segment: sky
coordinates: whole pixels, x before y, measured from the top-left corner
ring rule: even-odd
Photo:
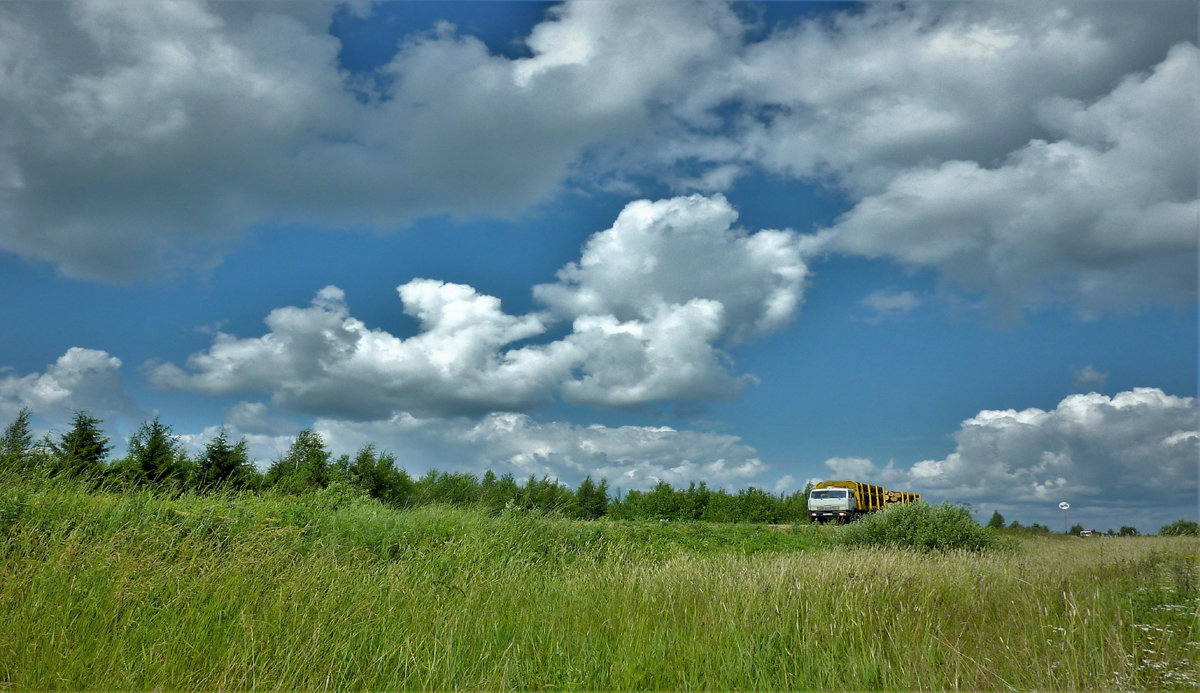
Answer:
[[[704,2],[131,2],[0,3],[0,422],[29,407],[38,433],[62,434],[77,409],[99,416],[119,455],[139,423],[157,415],[194,452],[221,430],[245,439],[264,468],[306,427],[319,432],[336,455],[373,442],[407,469],[547,475],[574,486],[588,474],[624,491],[664,481],[790,493],[813,479],[857,479],[969,506],[983,522],[998,510],[1009,520],[1152,531],[1178,518],[1198,519],[1200,416],[1197,409],[1200,68],[1195,1],[883,4]]]

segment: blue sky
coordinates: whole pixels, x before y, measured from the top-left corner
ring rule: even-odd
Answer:
[[[9,326],[0,349],[0,419],[29,406],[41,431],[60,432],[76,408],[101,416],[119,449],[141,420],[158,414],[194,450],[225,426],[267,464],[304,427],[316,428],[338,454],[375,441],[415,474],[430,468],[554,476],[574,485],[589,473],[625,490],[667,481],[791,491],[813,478],[860,478],[1026,522],[1061,523],[1057,502],[1071,501],[1073,519],[1101,529],[1129,524],[1147,531],[1197,512],[1198,443],[1197,388],[1197,189],[1200,62],[1195,2],[1037,3],[606,3],[36,3],[0,5],[0,322]]]

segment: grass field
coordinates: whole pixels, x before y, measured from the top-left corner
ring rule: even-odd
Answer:
[[[93,493],[78,485],[8,481],[0,489],[0,689],[54,688],[617,689],[1192,689],[1200,682],[1200,571],[1195,538],[1015,538],[1000,552],[948,553],[846,548],[837,544],[840,529],[799,526],[784,532],[756,526],[582,522],[515,514],[498,517],[441,506],[399,512],[335,489],[299,498],[268,495],[166,497],[152,493]]]

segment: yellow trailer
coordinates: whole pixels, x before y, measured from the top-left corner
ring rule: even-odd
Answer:
[[[810,519],[816,522],[848,522],[870,512],[881,510],[891,504],[921,502],[921,494],[903,491],[889,491],[882,486],[846,480],[844,481],[822,481],[815,485],[809,496],[808,503]]]

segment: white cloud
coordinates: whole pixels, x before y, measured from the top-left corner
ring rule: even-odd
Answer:
[[[767,469],[754,450],[735,436],[677,430],[667,427],[624,426],[620,427],[584,426],[560,422],[540,423],[521,413],[492,413],[480,419],[426,419],[400,413],[385,421],[360,422],[328,419],[318,420],[314,427],[336,452],[351,452],[369,440],[397,455],[399,464],[414,474],[434,468],[481,472],[490,468],[500,474],[511,473],[518,478],[548,475],[574,486],[589,474],[595,479],[608,478],[611,488],[647,488],[660,479],[675,485],[704,480],[715,486],[741,487],[756,480]]]
[[[0,248],[53,263],[71,276],[119,280],[155,274],[165,264],[203,265],[214,261],[223,245],[253,223],[300,222],[311,225],[392,229],[427,214],[477,215],[514,213],[556,192],[589,146],[644,131],[657,117],[657,103],[676,101],[690,80],[679,79],[725,53],[742,29],[731,11],[719,4],[576,2],[555,10],[527,39],[533,57],[513,60],[489,54],[482,42],[445,24],[429,35],[404,37],[391,61],[373,75],[354,77],[337,69],[338,40],[327,33],[333,4],[279,3],[249,5],[192,1],[140,4],[84,0],[76,3],[7,4],[0,8],[0,108],[6,113],[0,142]]]
[[[136,403],[126,390],[119,372],[121,361],[104,351],[77,347],[72,347],[41,373],[33,373],[22,376],[8,374],[0,368],[0,418],[12,419],[23,406],[48,422],[59,423],[66,421],[75,410],[84,410],[102,419],[121,417],[133,421],[141,415]]]
[[[1129,309],[1195,295],[1195,143],[1176,134],[1195,130],[1194,3],[918,3],[870,6],[753,32],[724,2],[656,3],[579,0],[553,7],[525,40],[532,56],[516,59],[490,54],[482,42],[445,25],[424,35],[404,37],[392,59],[375,74],[352,76],[337,70],[338,41],[327,33],[332,6],[303,3],[19,3],[0,6],[0,108],[7,114],[0,137],[0,248],[50,262],[73,276],[118,279],[154,274],[164,263],[207,266],[240,231],[256,223],[298,222],[309,226],[397,228],[424,214],[514,214],[572,184],[629,190],[631,175],[648,174],[685,190],[721,191],[750,170],[833,185],[859,204],[840,223],[845,251],[938,268],[948,279],[988,293],[1015,309],[1051,300],[1067,301],[1084,313]],[[758,283],[780,299],[766,314],[747,313],[738,301],[726,302],[723,330],[736,338],[774,328],[792,309],[786,289]],[[577,288],[606,283],[581,265]],[[631,307],[628,292],[611,308]],[[1135,76],[1163,62],[1151,78]]]
[[[835,474],[902,487],[934,498],[1002,506],[1044,515],[1066,498],[1079,512],[1092,512],[1093,522],[1104,521],[1100,508],[1108,508],[1110,513],[1138,514],[1145,528],[1195,512],[1200,470],[1200,416],[1195,398],[1171,396],[1155,388],[1138,388],[1109,397],[1097,393],[1069,395],[1053,410],[986,410],[963,422],[955,436],[956,450],[944,458],[917,462],[907,469],[898,469],[890,462],[884,469],[863,458],[836,458],[825,463]]]
[[[1088,316],[1107,310],[1130,310],[1146,304],[1181,302],[1194,297],[1196,281],[1197,220],[1200,216],[1195,162],[1200,158],[1200,144],[1178,133],[1200,129],[1200,107],[1193,87],[1200,79],[1200,49],[1181,44],[1150,74],[1126,79],[1113,92],[1091,105],[1057,99],[1044,105],[1045,119],[1063,130],[1065,138],[1050,142],[1035,139],[992,169],[971,161],[949,161],[935,166],[915,167],[895,176],[880,193],[867,197],[837,222],[834,246],[851,253],[892,257],[911,267],[935,266],[951,281],[970,290],[987,292],[1015,309],[1048,301],[1062,301]]]
[[[580,259],[557,272],[558,283],[535,286],[534,296],[564,316],[614,315],[619,320],[650,317],[666,306],[679,306],[695,299],[713,300],[724,308],[715,327],[721,337],[736,341],[768,333],[789,322],[799,308],[808,273],[806,259],[820,246],[818,237],[802,237],[790,231],[765,230],[750,234],[733,226],[738,214],[723,196],[694,195],[652,202],[644,199],[626,205],[611,228],[590,237]]]
[[[267,318],[268,334],[246,339],[218,332],[210,349],[190,356],[184,369],[172,364],[151,364],[147,372],[154,385],[216,394],[253,391],[270,392],[274,404],[288,411],[361,420],[386,418],[398,410],[422,416],[478,415],[486,412],[526,410],[550,402],[557,395],[570,402],[597,406],[636,407],[655,402],[691,403],[736,396],[752,378],[733,374],[723,347],[779,327],[799,309],[807,270],[805,259],[819,240],[785,231],[747,232],[731,228],[736,214],[723,197],[693,197],[630,203],[613,228],[592,236],[580,260],[559,271],[560,283],[535,287],[535,296],[552,308],[546,313],[513,316],[503,312],[499,300],[463,285],[418,278],[397,288],[406,313],[419,321],[419,333],[406,339],[369,327],[350,315],[340,288],[324,288],[309,307],[276,308]],[[559,340],[513,345],[542,336],[554,319],[571,319],[571,331]]]
[[[407,340],[368,327],[349,315],[342,290],[332,286],[321,290],[308,308],[287,307],[273,310],[265,321],[270,331],[262,337],[241,339],[219,332],[209,350],[190,356],[187,363],[189,373],[171,364],[153,365],[148,372],[152,384],[213,394],[249,391],[272,391],[274,404],[286,410],[319,415],[334,414],[356,418],[385,418],[395,409],[435,415],[530,407],[545,401],[554,385],[570,370],[575,352],[566,343],[501,350],[511,342],[542,333],[544,327],[536,316],[517,318],[501,312],[499,299],[478,294],[468,286],[416,279],[398,288],[406,313],[419,319],[423,331]]]
[[[1075,372],[1074,381],[1074,388],[1078,390],[1093,389],[1098,389],[1103,388],[1110,373],[1098,371],[1092,364],[1088,364]]]
[[[264,436],[277,436],[291,434],[297,430],[297,424],[281,417],[275,416],[266,404],[259,402],[247,402],[243,401],[236,404],[226,412],[225,421],[232,429],[245,434]]]
[[[866,320],[873,322],[877,322],[902,316],[911,312],[921,304],[921,299],[910,291],[902,291],[898,292],[881,290],[871,292],[859,302],[872,313]]]
[[[1044,99],[1062,96],[1090,99],[1103,95],[1123,74],[1148,67],[1173,43],[1195,39],[1193,29],[1182,26],[1195,21],[1195,8],[1181,3],[1161,3],[1149,9],[1142,3],[1112,3],[1101,6],[1072,3],[1015,4],[1011,3],[915,3],[904,5],[872,5],[859,12],[840,13],[831,21],[816,19],[778,30],[761,42],[748,45],[725,78],[755,117],[741,121],[740,138],[747,158],[772,170],[804,178],[835,175],[841,183],[865,195],[878,190],[904,171],[930,161],[971,160],[984,163],[1000,158],[1038,136],[1037,108]]]

